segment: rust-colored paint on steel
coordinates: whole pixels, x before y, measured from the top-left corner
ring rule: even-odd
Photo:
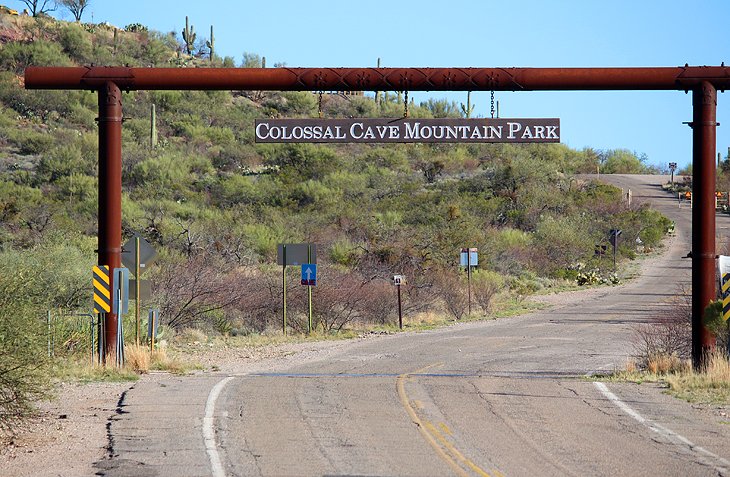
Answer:
[[[320,90],[355,91],[369,90],[416,91],[471,91],[570,90],[689,90],[706,81],[721,90],[730,88],[730,66],[686,66],[680,67],[592,68],[140,68],[118,67],[28,67],[25,72],[25,86],[29,89],[98,89],[111,80],[123,90],[246,90],[316,91]]]
[[[715,246],[716,234],[715,211],[714,207],[716,180],[715,155],[716,145],[716,121],[717,89],[708,82],[704,82],[693,90],[692,98],[693,106],[693,120],[691,124],[693,137],[693,193],[696,203],[692,210],[692,288],[693,292],[692,309],[692,353],[693,363],[696,368],[702,368],[715,344],[715,337],[705,326],[703,318],[705,307],[717,298],[715,274],[716,264],[716,253]]]
[[[121,234],[121,90],[247,90],[312,91],[324,90],[347,91],[481,91],[616,90],[693,90],[693,160],[696,200],[693,215],[692,263],[693,305],[692,318],[693,364],[700,367],[708,350],[715,346],[715,338],[703,324],[704,307],[715,297],[715,240],[714,199],[717,90],[730,89],[730,67],[722,66],[610,68],[279,68],[269,69],[253,68],[201,69],[105,67],[28,67],[25,72],[25,88],[30,89],[86,89],[99,91],[100,127],[99,264],[107,264],[114,268],[120,266]],[[116,346],[116,315],[111,315],[107,322],[107,352]]]
[[[111,288],[115,279],[114,268],[121,268],[122,226],[121,198],[122,194],[122,92],[113,82],[106,82],[98,91],[99,119],[99,166],[98,199],[99,203],[98,216],[98,265],[110,265]],[[116,356],[118,317],[116,313],[106,313],[105,326],[105,357]]]

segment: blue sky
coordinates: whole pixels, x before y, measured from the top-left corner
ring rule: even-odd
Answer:
[[[120,27],[137,22],[159,31],[181,33],[187,14],[199,37],[209,35],[210,26],[214,25],[217,52],[241,62],[244,51],[267,57],[267,64],[283,63],[293,67],[354,67],[375,66],[378,56],[386,67],[561,67],[709,65],[730,64],[730,0],[603,0],[440,1],[430,0],[371,0],[367,2],[302,0],[270,1],[92,0],[82,20],[110,23]],[[677,161],[681,166],[691,163],[691,129],[681,122],[692,120],[691,94],[672,92],[496,92],[502,117],[560,117],[562,142],[574,148],[625,148],[648,156],[648,163],[662,165]],[[730,142],[730,92],[718,94],[718,150],[725,158]],[[489,116],[489,92],[471,93],[477,115]],[[466,93],[413,93],[417,102],[430,97],[466,102]],[[9,7],[23,10],[20,0],[4,0]],[[53,16],[70,19],[70,15],[59,10]]]

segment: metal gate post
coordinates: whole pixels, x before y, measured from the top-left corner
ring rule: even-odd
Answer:
[[[98,120],[99,132],[99,170],[98,193],[98,264],[110,266],[110,285],[113,289],[114,276],[113,269],[121,267],[121,220],[122,122],[123,118],[121,90],[114,82],[106,82],[98,91],[99,116]],[[105,313],[105,337],[104,360],[109,356],[116,356],[118,335],[118,313]]]
[[[715,348],[715,338],[705,325],[703,319],[704,311],[708,304],[716,299],[715,260],[715,211],[714,207],[716,176],[715,160],[716,140],[716,120],[717,88],[706,80],[693,89],[693,118],[692,122],[693,136],[693,198],[697,199],[692,210],[692,361],[695,369],[702,368],[709,353]]]

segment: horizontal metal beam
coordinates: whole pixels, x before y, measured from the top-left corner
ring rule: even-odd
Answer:
[[[111,81],[123,90],[262,90],[285,91],[489,91],[606,90],[690,90],[705,81],[719,90],[730,89],[730,67],[722,66],[606,68],[140,68],[118,67],[28,67],[25,71],[25,88],[30,89],[82,89],[97,90]]]

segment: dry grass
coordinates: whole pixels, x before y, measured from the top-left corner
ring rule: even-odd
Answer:
[[[691,361],[679,359],[676,355],[652,356],[648,361],[648,367],[639,366],[636,360],[628,360],[625,370],[616,372],[609,376],[605,376],[608,380],[640,382],[661,382],[666,384],[670,394],[690,402],[711,404],[730,405],[730,360],[722,353],[718,351],[711,357],[705,370],[698,372],[693,369]]]
[[[128,345],[124,347],[125,359],[125,367],[129,368],[138,373],[148,373],[150,366],[150,354],[148,348],[136,345]]]
[[[134,381],[138,379],[138,373],[126,368],[118,368],[113,365],[106,366],[94,364],[90,364],[87,360],[80,361],[76,360],[65,360],[54,364],[52,374],[55,379],[63,381],[94,382],[115,382]],[[114,357],[111,356],[107,358],[107,363],[114,363]]]
[[[129,345],[125,347],[125,368],[141,374],[147,373],[151,370],[166,371],[175,374],[184,374],[197,367],[179,360],[169,357],[165,349],[156,349],[151,352],[147,346]]]
[[[172,339],[173,344],[193,344],[206,343],[209,341],[209,337],[202,331],[198,329],[192,328],[186,328],[178,332]]]
[[[688,361],[680,359],[675,353],[669,355],[657,353],[649,356],[647,360],[647,369],[651,374],[664,375],[672,373],[678,373],[687,372],[690,367]]]
[[[730,362],[727,357],[718,352],[711,357],[705,370],[698,372],[693,371],[691,367],[684,372],[668,375],[666,379],[672,393],[678,397],[693,402],[702,402],[716,404],[730,404]]]
[[[626,372],[630,374],[634,374],[638,372],[636,361],[632,359],[627,359],[626,368]]]

